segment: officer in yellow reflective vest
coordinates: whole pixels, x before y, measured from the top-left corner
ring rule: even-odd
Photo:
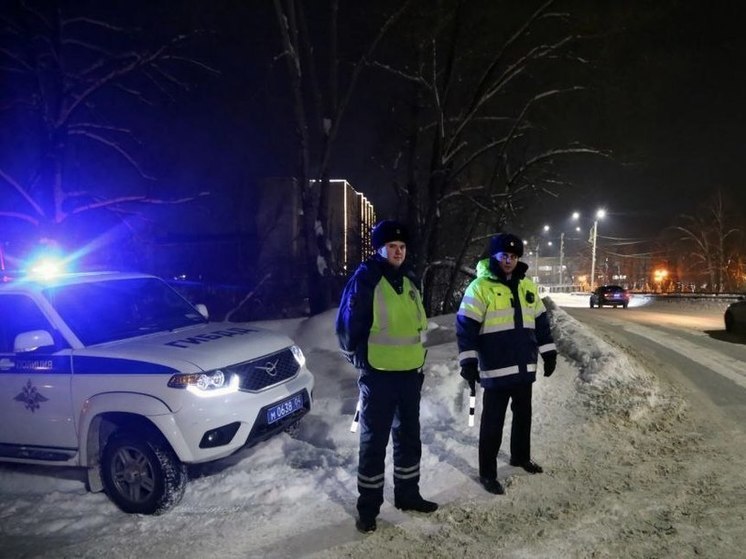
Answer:
[[[500,234],[490,240],[490,258],[480,261],[477,268],[477,277],[467,288],[458,311],[456,324],[461,374],[473,388],[478,381],[484,390],[479,440],[479,470],[480,482],[487,491],[494,494],[501,494],[505,492],[497,477],[497,461],[507,407],[510,401],[513,414],[510,444],[511,455],[510,464],[533,474],[541,473],[544,469],[531,459],[530,437],[532,408],[532,386],[536,379],[538,355],[542,356],[545,378],[555,371],[557,355],[556,347],[551,334],[548,316],[535,284],[525,276],[529,266],[518,260],[523,254],[523,242],[516,235]]]
[[[386,448],[390,434],[394,444],[394,492],[396,508],[427,513],[435,511],[438,505],[421,497],[419,489],[421,448],[419,414],[425,352],[423,344],[427,321],[419,291],[403,265],[406,255],[407,232],[403,225],[395,221],[383,220],[372,229],[372,243],[376,253],[360,265],[348,282],[342,296],[336,322],[336,331],[342,352],[359,371],[360,409],[360,440],[358,474],[357,529],[364,533],[373,532],[383,499]]]

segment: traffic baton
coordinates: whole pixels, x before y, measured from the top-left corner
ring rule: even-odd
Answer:
[[[470,386],[469,409],[468,426],[473,427],[475,423],[475,418],[476,396],[476,384],[472,383]]]
[[[361,407],[360,400],[358,400],[356,406],[355,414],[354,414],[352,422],[350,427],[350,431],[354,433],[357,432],[359,422],[360,410]]]

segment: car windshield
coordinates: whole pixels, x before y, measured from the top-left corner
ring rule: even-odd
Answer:
[[[159,278],[129,278],[51,287],[43,291],[44,295],[79,339],[86,346],[134,337],[154,332],[173,330],[207,321],[190,303]]]

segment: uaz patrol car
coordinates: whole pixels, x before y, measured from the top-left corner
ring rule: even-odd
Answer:
[[[204,305],[193,306],[162,280],[152,276],[130,273],[69,274],[46,281],[25,279],[0,282],[0,461],[85,467],[90,491],[104,491],[126,513],[160,514],[177,504],[183,495],[187,478],[186,464],[214,461],[294,425],[311,407],[314,378],[305,366],[302,351],[287,337],[246,324],[208,322]]]

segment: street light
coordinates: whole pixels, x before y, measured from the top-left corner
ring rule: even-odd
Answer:
[[[595,271],[596,255],[597,237],[597,233],[598,221],[604,218],[606,214],[605,209],[599,209],[596,213],[596,218],[594,221],[593,226],[591,231],[592,241],[592,260],[591,269],[590,286],[590,290],[593,291],[595,287]]]
[[[527,239],[523,240],[524,247],[530,248],[528,255],[534,257],[534,269],[535,273],[534,280],[538,283],[540,282],[539,271],[539,266],[540,248],[542,241],[541,235],[548,232],[550,230],[550,226],[546,224],[542,226],[542,232],[537,235],[532,235]],[[548,242],[548,246],[551,246],[551,242]]]
[[[563,230],[560,234],[559,264],[559,285],[562,286],[563,285],[564,265],[564,241],[565,233]],[[580,217],[580,213],[576,211],[572,213],[571,218],[574,221],[578,221]],[[579,233],[581,229],[578,225],[575,228],[576,233]]]
[[[559,281],[560,289],[562,289],[563,281],[563,270],[564,248],[564,237],[565,233],[561,231],[560,236],[560,240],[559,263]]]
[[[658,286],[658,292],[663,292],[662,285],[663,281],[667,278],[669,272],[665,269],[656,269],[654,272],[654,279]]]
[[[541,237],[536,241],[535,264],[535,270],[537,281],[540,281],[539,266],[539,256],[541,241]],[[543,227],[543,233],[547,233],[550,229],[550,227],[547,223]],[[551,245],[551,242],[548,243]],[[551,283],[551,277],[550,280]]]

